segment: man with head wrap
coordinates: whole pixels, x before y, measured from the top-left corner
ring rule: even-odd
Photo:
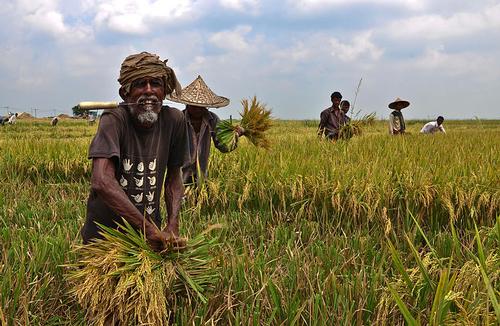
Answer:
[[[162,250],[168,239],[178,239],[179,230],[178,215],[184,190],[181,175],[181,167],[188,159],[186,122],[181,111],[161,104],[165,96],[174,92],[180,92],[181,88],[172,69],[156,55],[144,52],[127,57],[122,64],[118,81],[121,85],[119,93],[124,102],[116,109],[105,110],[100,119],[98,130],[90,146],[89,155],[93,162],[92,166],[91,189],[87,204],[87,219],[81,231],[84,244],[101,236],[96,222],[115,229],[122,217],[137,229],[144,233],[151,247],[156,250]],[[161,231],[160,198],[165,173],[164,189],[167,212],[167,226]]]

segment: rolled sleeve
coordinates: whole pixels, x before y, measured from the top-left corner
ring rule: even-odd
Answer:
[[[112,114],[108,114],[104,113],[100,119],[98,130],[91,143],[88,156],[89,159],[98,158],[110,158],[115,157],[119,160],[121,155],[120,150],[120,139],[122,123],[120,122],[118,117]]]

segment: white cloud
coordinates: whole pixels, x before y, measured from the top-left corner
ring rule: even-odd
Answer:
[[[411,117],[423,117],[439,108],[445,116],[470,117],[470,103],[465,103],[462,94],[466,90],[483,101],[473,114],[498,118],[498,113],[492,111],[496,104],[500,78],[500,4],[499,0],[441,0],[437,2],[412,0],[312,0],[273,2],[254,0],[135,0],[86,0],[74,1],[52,0],[5,1],[0,8],[0,97],[6,106],[68,109],[81,100],[118,99],[116,81],[121,61],[128,55],[145,50],[167,58],[184,86],[189,83],[200,73],[215,91],[231,99],[231,105],[221,111],[235,116],[241,108],[239,100],[256,94],[281,118],[317,118],[322,107],[328,105],[330,92],[336,88],[351,100],[359,78],[363,77],[362,91],[356,105],[368,111],[379,110],[385,117],[387,102],[395,96],[407,96],[412,102]],[[353,8],[361,14],[327,24],[327,14]],[[262,12],[262,17],[250,17],[252,23],[236,21],[234,15],[247,14]],[[307,19],[290,17],[288,9],[310,15]],[[376,9],[370,19],[365,19],[367,9]],[[93,39],[93,32],[99,33],[99,39]],[[175,32],[165,27],[176,26]],[[206,17],[201,24],[198,17]],[[214,31],[215,26],[226,26]],[[29,87],[31,96],[25,95]]]
[[[351,43],[343,43],[335,38],[330,38],[330,52],[332,56],[336,57],[345,62],[351,62],[356,60],[363,56],[375,61],[379,59],[383,55],[383,50],[375,45],[371,40],[372,32],[368,31],[369,32],[364,32],[356,36],[354,36]]]
[[[239,52],[249,50],[251,45],[246,41],[245,36],[252,31],[252,27],[247,25],[242,25],[237,27],[233,30],[217,32],[210,37],[209,40],[212,44],[222,49]]]
[[[144,34],[150,31],[155,24],[173,24],[188,17],[192,11],[192,1],[188,0],[171,0],[167,1],[157,0],[97,0],[95,4],[96,10],[95,23],[99,26],[104,25],[114,31],[126,34]]]
[[[64,14],[58,6],[58,1],[46,0],[35,0],[31,1],[21,0],[14,3],[10,4],[9,12],[13,18],[12,24],[19,24],[22,30],[48,35],[61,42],[76,42],[88,39],[92,37],[92,30],[90,26],[80,25],[70,25],[66,23]]]
[[[207,58],[203,56],[197,55],[199,56],[195,56],[192,62],[187,67],[187,71],[195,71],[193,72],[200,71],[207,63]]]
[[[427,0],[288,0],[289,5],[298,10],[304,12],[309,12],[323,10],[326,8],[330,7],[347,6],[355,4],[387,5],[392,6],[403,7],[412,10],[423,10],[427,5]]]
[[[295,62],[301,62],[305,61],[310,58],[313,53],[313,51],[311,47],[305,44],[303,43],[305,42],[300,41],[291,48],[279,52],[278,57],[279,58],[283,60],[289,60]]]
[[[53,10],[46,11],[41,8],[33,13],[25,16],[25,21],[36,29],[43,31],[56,36],[67,32],[67,28],[64,23],[63,19],[64,19],[63,15],[60,12]]]
[[[491,7],[484,8],[483,10],[475,13],[467,12],[462,12],[456,13],[448,17],[444,17],[436,14],[423,15],[395,21],[391,23],[383,29],[383,32],[392,37],[401,39],[416,38],[432,40],[454,37],[462,37],[475,34],[484,30],[500,28],[500,3]]]
[[[14,5],[18,7],[21,11],[26,12],[31,12],[41,10],[49,10],[56,9],[58,4],[58,0],[16,0],[18,1],[14,1]]]
[[[255,14],[258,13],[258,10],[260,6],[260,0],[220,0],[220,3],[223,7],[242,12],[250,12]]]
[[[426,49],[422,56],[417,59],[414,63],[409,64],[420,71],[438,71],[442,74],[454,77],[461,76],[465,78],[472,78],[481,80],[485,80],[489,79],[494,80],[499,78],[500,74],[498,69],[497,56],[494,54],[484,54],[471,52],[461,53],[447,53],[443,45],[438,47]]]

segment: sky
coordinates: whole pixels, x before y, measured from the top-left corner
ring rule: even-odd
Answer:
[[[121,63],[130,54],[146,51],[157,54],[175,70],[183,88],[200,75],[214,92],[231,100],[230,106],[215,110],[222,118],[236,117],[241,109],[240,100],[254,96],[272,110],[274,117],[282,119],[318,119],[321,111],[331,105],[330,94],[337,90],[353,104],[355,99],[354,115],[375,112],[379,118],[386,118],[390,112],[387,105],[397,97],[410,101],[411,106],[403,112],[407,119],[434,119],[438,114],[450,119],[500,118],[500,0],[230,0],[0,0],[0,115],[10,111],[24,111],[44,116],[71,112],[71,108],[81,101],[119,101],[117,80]],[[183,105],[165,102],[182,110]]]

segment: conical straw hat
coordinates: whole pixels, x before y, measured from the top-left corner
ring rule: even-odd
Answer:
[[[396,109],[394,108],[398,105],[397,104],[401,103],[402,105],[401,109],[408,107],[410,104],[409,102],[398,97],[396,100],[389,104],[388,107],[391,109]]]
[[[201,76],[198,76],[194,81],[183,89],[180,96],[176,94],[171,94],[167,96],[167,99],[178,103],[203,107],[218,108],[226,106],[230,103],[229,99],[221,96],[216,95],[205,83]]]

